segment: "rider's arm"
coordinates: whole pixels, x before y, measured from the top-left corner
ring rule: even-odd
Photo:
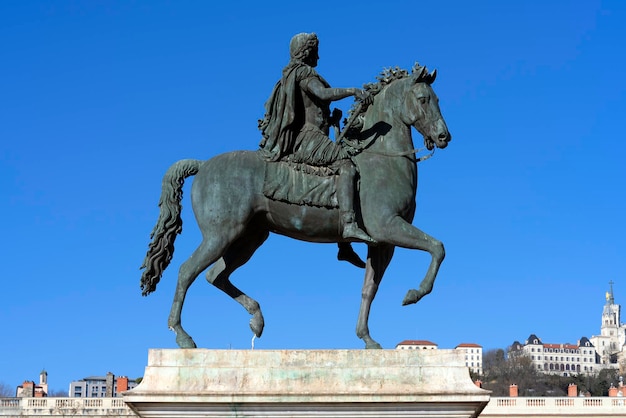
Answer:
[[[301,87],[308,93],[324,101],[336,101],[351,96],[363,95],[362,90],[357,88],[334,88],[326,87],[318,78],[312,77],[301,83]]]

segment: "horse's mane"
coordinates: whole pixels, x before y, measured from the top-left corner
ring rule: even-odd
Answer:
[[[431,73],[429,73],[426,67],[416,62],[412,68],[411,72],[405,69],[399,67],[391,68],[385,68],[376,78],[377,82],[364,84],[363,88],[373,96],[375,96],[380,93],[383,89],[397,80],[413,77],[416,82],[424,82],[430,84],[433,82],[436,76],[436,70]],[[365,112],[366,108],[360,105],[360,102],[355,102],[350,109],[349,112],[349,119],[355,111],[361,114]],[[358,122],[356,128],[359,129]]]

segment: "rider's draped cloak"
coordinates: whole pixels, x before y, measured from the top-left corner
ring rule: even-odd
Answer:
[[[315,69],[299,60],[291,60],[283,70],[282,78],[276,83],[270,96],[265,105],[265,115],[263,120],[259,121],[259,126],[263,137],[260,143],[260,152],[267,160],[278,161],[283,157],[292,153],[295,140],[304,123],[304,111],[299,88],[299,82],[314,75],[320,78]]]

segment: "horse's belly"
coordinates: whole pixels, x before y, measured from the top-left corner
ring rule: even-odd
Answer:
[[[341,236],[341,228],[338,210],[302,205],[297,205],[274,201],[269,201],[268,206],[269,211],[266,215],[269,230],[278,234],[305,241],[316,242],[337,242]]]

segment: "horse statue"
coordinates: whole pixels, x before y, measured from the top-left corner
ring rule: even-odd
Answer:
[[[262,159],[257,151],[234,151],[217,156],[205,161],[190,159],[181,160],[173,164],[164,175],[159,205],[160,213],[142,269],[141,288],[144,296],[154,291],[173,255],[175,238],[182,230],[181,209],[182,189],[185,178],[195,175],[191,191],[192,206],[203,237],[201,244],[181,266],[168,323],[169,328],[176,333],[176,341],[180,348],[195,348],[196,344],[181,325],[181,313],[187,291],[198,275],[211,266],[206,275],[207,281],[240,303],[251,316],[250,327],[256,337],[261,337],[264,327],[264,320],[259,303],[231,284],[230,275],[246,263],[272,232],[300,240],[319,243],[343,243],[338,208],[294,204],[266,197],[263,193],[265,174],[269,164],[281,164]],[[445,252],[441,242],[412,225],[416,206],[417,160],[411,134],[412,126],[423,136],[425,147],[429,150],[446,148],[451,137],[439,108],[438,99],[431,86],[436,77],[436,71],[431,72],[416,63],[411,72],[399,68],[384,70],[375,82],[364,86],[374,98],[371,104],[359,114],[353,112],[349,118],[359,120],[360,127],[345,135],[345,142],[360,149],[352,158],[360,174],[360,187],[357,198],[360,205],[360,221],[366,231],[376,242],[368,244],[364,283],[356,333],[365,343],[366,348],[382,348],[370,335],[368,324],[371,305],[396,247],[427,251],[432,257],[424,278],[417,289],[409,289],[403,300],[402,305],[414,304],[431,292]]]

